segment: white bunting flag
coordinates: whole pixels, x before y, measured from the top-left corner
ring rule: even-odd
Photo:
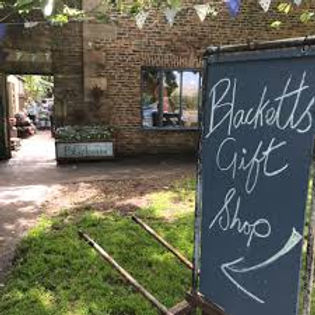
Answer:
[[[269,8],[270,8],[271,0],[259,0],[259,3],[262,8],[264,11],[264,12],[268,12]]]
[[[142,29],[149,14],[149,12],[147,11],[141,11],[135,16],[136,22],[136,24],[139,29]]]
[[[25,22],[24,25],[25,28],[32,28],[38,25],[40,23],[38,22]]]
[[[207,16],[210,12],[210,4],[208,3],[209,4],[205,4],[195,5],[194,8],[197,14],[201,21],[202,22],[204,21]]]
[[[35,53],[33,53],[32,52],[31,57],[32,62],[35,62],[37,58],[37,57]]]
[[[173,26],[175,19],[175,18],[177,14],[180,10],[179,8],[166,8],[164,11],[165,16],[169,25],[172,26]]]
[[[302,2],[302,0],[294,0],[294,3],[298,6],[300,6]]]
[[[51,16],[53,12],[54,8],[55,0],[47,0],[45,5],[43,9],[43,12],[46,17]]]

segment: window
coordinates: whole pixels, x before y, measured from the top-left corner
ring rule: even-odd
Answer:
[[[152,127],[169,128],[198,128],[198,109],[201,99],[201,74],[199,70],[164,69],[156,68],[142,68],[142,112],[143,126],[148,128]]]

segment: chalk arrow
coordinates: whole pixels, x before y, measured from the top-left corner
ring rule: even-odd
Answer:
[[[260,269],[272,264],[290,252],[303,238],[301,234],[294,228],[293,229],[290,237],[281,250],[271,257],[265,261],[256,265],[249,267],[237,267],[238,264],[244,261],[244,257],[239,258],[231,262],[225,263],[221,265],[221,269],[224,275],[240,290],[245,294],[257,302],[263,304],[266,302],[264,301],[239,284],[232,276],[231,273],[237,273],[242,274]]]

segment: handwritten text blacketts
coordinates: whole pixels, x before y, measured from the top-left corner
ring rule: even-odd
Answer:
[[[267,85],[263,88],[257,103],[252,105],[246,110],[237,104],[238,79],[224,78],[218,81],[209,91],[210,107],[209,127],[205,132],[205,140],[210,139],[220,128],[220,135],[225,135],[216,152],[216,165],[217,169],[233,179],[241,173],[245,175],[244,187],[229,187],[227,191],[221,206],[209,224],[209,229],[212,230],[215,226],[224,232],[234,230],[245,236],[244,241],[248,248],[255,239],[266,239],[271,235],[273,227],[268,218],[258,218],[250,223],[241,213],[242,199],[237,189],[244,189],[247,195],[252,195],[261,177],[275,177],[289,171],[290,164],[284,155],[279,161],[279,157],[287,144],[286,140],[278,140],[275,136],[267,140],[258,141],[256,149],[252,150],[241,146],[233,133],[240,128],[247,128],[247,130],[270,127],[282,131],[289,129],[299,134],[307,133],[312,127],[312,112],[315,100],[314,96],[305,101],[303,93],[311,88],[306,83],[308,73],[304,71],[300,78],[288,77],[279,95],[271,95]]]

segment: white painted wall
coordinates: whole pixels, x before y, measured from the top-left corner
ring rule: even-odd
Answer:
[[[25,92],[23,82],[21,78],[15,75],[9,75],[7,78],[8,95],[9,109],[9,116],[11,117],[22,109],[24,105],[24,101],[23,101],[25,94]]]

